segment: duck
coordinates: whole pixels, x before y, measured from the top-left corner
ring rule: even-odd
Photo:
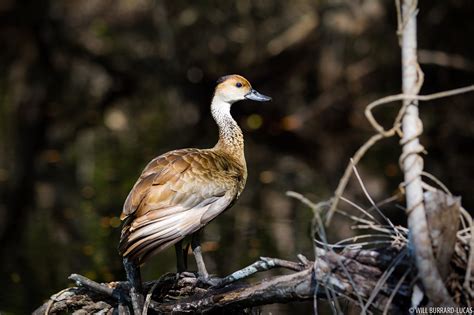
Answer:
[[[244,189],[247,177],[247,169],[244,151],[244,140],[242,131],[231,115],[231,106],[238,101],[249,100],[260,102],[270,101],[271,97],[264,95],[253,89],[249,81],[240,75],[233,74],[221,77],[217,81],[210,107],[211,114],[218,127],[218,141],[214,147],[207,149],[187,148],[170,151],[155,158],[148,163],[126,198],[120,218],[123,221],[119,246],[119,252],[122,257],[128,281],[136,291],[142,292],[140,268],[148,259],[170,247],[175,246],[178,273],[184,273],[186,268],[185,256],[188,248],[183,249],[183,240],[191,238],[191,247],[196,262],[198,278],[206,284],[210,279],[202,254],[199,235],[203,228],[219,215],[233,206]]]

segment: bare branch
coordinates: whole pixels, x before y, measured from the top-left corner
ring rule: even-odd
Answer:
[[[463,87],[444,91],[426,95],[400,94],[392,95],[381,98],[374,101],[368,105],[365,110],[365,115],[375,130],[383,134],[390,133],[390,130],[385,130],[375,119],[372,113],[373,109],[379,106],[397,101],[415,100],[418,101],[429,101],[442,98],[449,97],[474,91],[474,85],[470,85]],[[392,128],[399,124],[404,111],[400,110],[400,111],[396,118]]]
[[[345,251],[337,253],[318,248],[318,258],[315,262],[307,260],[304,256],[299,256],[300,263],[271,258],[264,258],[269,265],[277,265],[293,270],[297,269],[302,270],[286,275],[271,277],[250,285],[239,283],[232,284],[220,289],[209,288],[205,289],[195,287],[195,282],[169,277],[144,284],[149,293],[146,300],[146,308],[162,313],[183,312],[205,312],[210,311],[229,312],[270,303],[311,300],[315,294],[319,297],[326,298],[342,296],[350,300],[355,300],[359,297],[366,300],[377,285],[380,276],[384,272],[381,266],[387,266],[399,253],[389,250],[384,252],[358,249]],[[73,275],[72,279],[81,284],[80,288],[67,288],[64,294],[57,295],[53,303],[46,303],[33,313],[43,315],[48,306],[51,313],[92,309],[97,312],[102,304],[107,311],[120,308],[125,312],[126,308],[115,294],[108,289],[128,286],[123,282],[116,282],[108,284],[99,284],[80,275]],[[394,285],[386,283],[381,286],[381,292],[375,297],[371,308],[381,310],[385,307],[389,297],[393,291]],[[400,299],[409,300],[408,282],[398,283],[396,295]],[[346,272],[350,272],[352,280],[348,278]]]
[[[411,234],[419,276],[424,286],[426,294],[435,305],[453,305],[452,300],[445,286],[438,270],[433,252],[425,210],[421,175],[423,171],[423,159],[419,154],[425,150],[417,138],[421,135],[423,124],[419,117],[418,102],[414,99],[407,99],[403,101],[404,112],[402,122],[403,136],[401,140],[402,150],[400,161],[404,174],[408,220],[408,224]],[[402,6],[402,17],[403,23],[401,48],[402,52],[402,83],[403,93],[407,95],[417,95],[423,82],[417,60],[417,36],[416,32],[417,0],[404,0]]]
[[[346,168],[343,176],[340,180],[338,185],[336,189],[334,197],[332,201],[331,206],[326,216],[325,224],[329,225],[330,222],[334,213],[337,208],[338,203],[346,187],[352,173],[352,165],[358,163],[369,149],[379,141],[385,137],[387,137],[382,134],[375,134],[363,145],[358,149],[352,158],[350,158],[354,161],[349,163]],[[394,133],[391,136],[395,135],[395,131]]]
[[[401,120],[406,109],[406,106],[402,106],[397,115],[391,128],[387,130],[382,127],[374,117],[372,112],[375,107],[396,101],[405,100],[409,100],[428,101],[466,93],[474,91],[474,85],[464,87],[435,93],[427,95],[418,95],[400,94],[383,97],[367,105],[365,111],[365,115],[371,125],[378,133],[374,135],[363,145],[359,148],[351,159],[354,163],[348,163],[343,176],[340,180],[335,192],[333,201],[326,217],[326,225],[329,224],[336,209],[342,195],[352,174],[352,164],[357,165],[369,149],[379,141],[384,138],[388,138],[393,136],[398,133],[401,134],[400,130]]]

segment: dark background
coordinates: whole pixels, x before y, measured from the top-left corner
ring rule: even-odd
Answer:
[[[400,92],[400,52],[396,32],[396,13],[393,1],[309,1],[154,1],[150,0],[28,1],[1,0],[0,4],[0,313],[5,314],[29,313],[52,294],[70,284],[66,276],[77,272],[101,282],[125,279],[117,251],[121,207],[128,192],[146,163],[157,155],[176,148],[214,146],[218,132],[208,110],[216,79],[225,74],[238,73],[248,78],[257,90],[274,98],[272,103],[241,102],[233,107],[233,115],[244,130],[249,176],[247,187],[237,204],[207,227],[203,236],[205,256],[210,272],[225,275],[265,255],[294,260],[298,252],[313,257],[310,239],[311,211],[285,196],[286,190],[297,190],[317,202],[330,197],[351,155],[373,133],[363,114],[364,106],[379,97]],[[420,1],[419,26],[420,61],[425,75],[423,95],[474,83],[474,4],[471,0],[431,1]],[[473,153],[474,124],[473,93],[420,104],[425,130],[422,141],[428,151],[425,168],[443,181],[455,194],[462,195],[465,208],[474,207]],[[385,140],[371,151],[358,168],[366,186],[375,201],[392,195],[402,178],[398,166],[399,147],[397,139]],[[145,279],[153,279],[175,268],[173,249],[153,258],[144,269]],[[328,231],[334,241],[353,234],[347,222],[337,216]],[[311,303],[264,307],[265,313],[311,312]],[[389,125],[399,104],[394,103],[376,111],[377,117]],[[353,181],[345,195],[363,206],[369,205]],[[403,211],[393,207],[386,212],[397,224],[406,221]]]

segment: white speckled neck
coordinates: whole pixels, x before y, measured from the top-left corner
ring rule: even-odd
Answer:
[[[243,135],[241,130],[237,123],[230,114],[231,103],[222,100],[219,95],[215,95],[211,104],[211,113],[219,128],[219,140],[215,147],[216,148],[225,150],[239,158],[243,158],[244,150],[244,146]]]

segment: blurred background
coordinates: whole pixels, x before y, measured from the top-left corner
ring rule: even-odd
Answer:
[[[152,158],[171,149],[214,146],[218,131],[208,111],[216,79],[225,74],[239,73],[249,79],[257,90],[274,98],[272,103],[243,102],[233,106],[233,115],[244,130],[249,177],[246,190],[237,204],[207,227],[203,236],[205,257],[211,272],[223,276],[267,255],[293,260],[298,252],[313,258],[310,236],[311,211],[284,195],[287,190],[299,191],[315,202],[330,198],[351,156],[373,133],[362,112],[368,103],[380,97],[400,92],[400,52],[396,32],[396,13],[393,1],[359,0],[315,1],[307,0],[285,1],[258,0],[220,1],[90,0],[86,1],[2,0],[0,4],[0,310],[1,314],[29,313],[55,292],[71,284],[66,277],[77,272],[100,282],[125,279],[117,249],[122,204],[144,166]],[[420,61],[426,76],[422,94],[468,85],[474,83],[474,2],[470,0],[431,1],[420,1],[419,28]],[[456,194],[462,196],[465,208],[474,208],[474,94],[468,94],[420,104],[425,130],[422,141],[429,152],[424,165]],[[365,184],[374,200],[386,198],[396,190],[402,178],[398,166],[398,139],[389,139],[376,146],[358,167]],[[144,278],[149,281],[175,269],[174,252],[173,248],[153,258],[144,269]],[[311,313],[311,302],[263,307],[263,313]],[[328,230],[333,241],[353,234],[347,221],[337,216]],[[356,182],[351,182],[345,195],[363,206],[369,205]],[[397,110],[397,103],[376,111],[377,118],[389,124]],[[396,224],[405,224],[404,212],[394,207],[386,211]]]

